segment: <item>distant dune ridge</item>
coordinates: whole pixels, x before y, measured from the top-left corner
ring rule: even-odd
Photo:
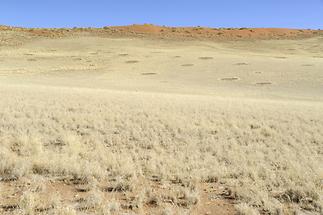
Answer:
[[[15,31],[27,33],[37,36],[50,37],[58,37],[67,36],[76,33],[89,33],[94,35],[107,36],[126,36],[124,37],[134,36],[141,37],[146,36],[162,38],[199,39],[224,40],[234,40],[257,39],[292,39],[307,38],[323,34],[323,30],[298,29],[276,28],[210,28],[198,26],[194,27],[170,27],[147,24],[140,25],[134,24],[135,25],[123,26],[108,26],[101,28],[77,28],[79,27],[71,28],[27,28],[4,26],[0,26],[0,30],[5,31]]]

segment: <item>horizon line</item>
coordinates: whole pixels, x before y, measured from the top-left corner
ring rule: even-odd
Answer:
[[[0,23],[0,27],[23,28],[21,29],[100,29],[112,27],[117,27],[138,26],[153,26],[157,27],[174,28],[194,28],[198,27],[198,28],[219,29],[224,29],[228,30],[232,29],[244,29],[242,28],[249,29],[281,29],[302,30],[316,30],[320,31],[323,29],[319,28],[307,28],[287,27],[253,27],[243,26],[239,27],[235,26],[235,27],[231,26],[225,27],[221,26],[215,27],[199,25],[189,25],[191,26],[185,25],[176,25],[172,26],[170,25],[166,25],[147,23],[137,23],[121,25],[105,25],[100,27],[98,26],[78,26],[78,25],[71,27],[72,26],[60,27],[48,27],[50,26],[44,27],[30,27],[15,25],[9,25]]]

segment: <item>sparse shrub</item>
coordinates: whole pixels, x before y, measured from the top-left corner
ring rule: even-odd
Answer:
[[[178,194],[178,198],[177,196],[178,202],[176,203],[180,206],[185,207],[189,207],[197,204],[199,200],[199,195],[197,191],[186,188],[182,188]]]
[[[122,178],[123,177],[117,177],[111,184],[111,185],[104,189],[109,192],[123,192],[130,191],[132,190],[132,186],[129,180],[128,182],[127,180]]]
[[[206,183],[214,183],[218,182],[218,177],[216,176],[210,175],[209,174],[205,180]]]
[[[156,194],[150,189],[146,189],[144,199],[145,199],[145,203],[148,205],[156,207],[160,205],[160,197]]]
[[[321,210],[321,206],[318,204],[319,198],[320,198],[318,193],[314,191],[308,190],[305,191],[305,190],[301,188],[297,189],[298,188],[293,188],[287,190],[279,196],[279,199],[284,202],[293,203],[299,204],[302,208],[312,211],[319,211]]]

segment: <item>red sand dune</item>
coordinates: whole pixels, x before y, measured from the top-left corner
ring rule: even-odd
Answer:
[[[146,36],[162,38],[183,39],[200,39],[223,40],[233,40],[256,39],[289,39],[306,38],[321,35],[323,35],[323,30],[308,30],[296,29],[274,28],[217,28],[193,27],[171,27],[159,26],[148,24],[142,25],[115,26],[100,28],[77,28],[69,29],[65,28],[57,29],[24,28],[3,26],[0,26],[0,30],[20,31],[27,32],[36,36],[55,37],[63,36],[75,33],[85,32],[102,36],[124,36],[129,37],[133,36],[142,37]]]
[[[278,28],[238,28],[229,28],[223,29],[215,28],[193,27],[163,27],[146,24],[144,25],[118,26],[114,27],[109,27],[105,29],[113,29],[124,33],[141,34],[156,35],[168,37],[173,37],[171,36],[180,37],[196,38],[225,39],[272,39],[287,38],[310,37],[319,34],[323,34],[323,31],[315,30],[288,29]]]

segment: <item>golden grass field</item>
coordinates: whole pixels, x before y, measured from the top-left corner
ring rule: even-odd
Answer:
[[[323,37],[288,40],[264,40],[224,41],[188,40],[126,37],[122,38],[93,36],[85,33],[61,38],[43,38],[21,39],[23,33],[9,31],[2,37],[20,41],[15,45],[0,45],[0,214],[150,214],[154,215],[189,214],[197,215],[270,214],[323,214]]]

